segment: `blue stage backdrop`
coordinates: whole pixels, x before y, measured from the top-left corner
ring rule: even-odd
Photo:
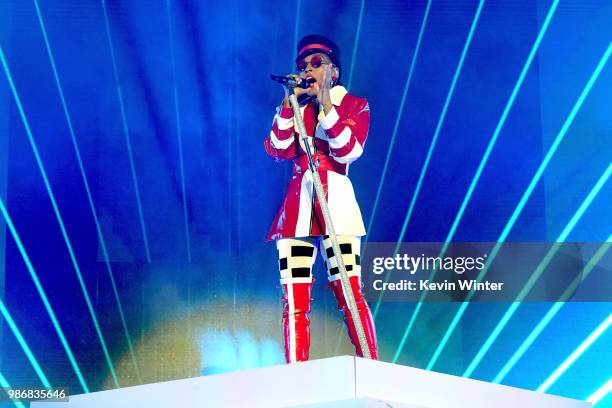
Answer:
[[[342,80],[352,93],[369,99],[372,124],[363,156],[351,166],[350,174],[368,231],[367,242],[522,241],[611,242],[612,224],[612,41],[612,4],[609,0],[467,1],[430,1],[348,0],[343,1],[5,0],[0,1],[0,237],[1,385],[63,385],[78,393],[283,363],[276,247],[265,239],[290,175],[290,165],[270,160],[262,147],[283,92],[268,75],[292,73],[297,39],[318,32],[336,39],[342,51]],[[612,378],[611,303],[523,303],[493,341],[491,335],[511,305],[507,303],[373,303],[382,360],[587,400]],[[315,273],[312,358],[353,353],[319,260]],[[612,395],[599,400],[597,407],[612,406]]]

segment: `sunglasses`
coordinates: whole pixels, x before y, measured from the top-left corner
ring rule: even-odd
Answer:
[[[318,68],[322,65],[324,64],[328,64],[331,62],[325,62],[322,57],[316,55],[311,58],[309,62],[304,61],[306,60],[301,60],[296,63],[296,67],[299,72],[304,72],[307,68],[308,64],[310,64],[312,68]]]

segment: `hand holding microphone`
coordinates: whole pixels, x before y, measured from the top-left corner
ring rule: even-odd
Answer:
[[[288,87],[296,88],[305,89],[309,88],[312,83],[316,82],[316,80],[312,78],[302,78],[294,74],[289,74],[291,75],[283,76],[271,75],[271,79],[282,84],[283,86]]]
[[[289,109],[290,105],[288,95],[288,88],[292,88],[294,94],[298,97],[303,94],[306,93],[311,84],[317,81],[313,78],[302,78],[295,74],[289,74],[291,75],[283,76],[271,75],[271,79],[282,84],[284,88],[285,93],[285,97],[283,101],[283,106]]]

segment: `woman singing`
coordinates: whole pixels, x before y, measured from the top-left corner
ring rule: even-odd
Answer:
[[[349,165],[361,156],[368,133],[370,114],[367,100],[349,94],[339,81],[342,73],[338,47],[332,40],[320,35],[307,35],[298,43],[296,65],[300,78],[312,82],[307,89],[294,88],[300,104],[308,141],[325,191],[331,217],[338,239],[343,259],[350,281],[360,320],[363,327],[371,358],[377,359],[376,335],[373,321],[368,305],[361,292],[360,259],[360,237],[365,235],[365,228],[348,173]],[[338,267],[321,209],[314,190],[313,179],[303,141],[294,123],[293,114],[286,92],[282,106],[277,109],[270,134],[265,141],[265,151],[276,160],[293,160],[293,172],[284,199],[268,234],[268,240],[275,240],[279,256],[280,279],[283,290],[283,330],[286,359],[288,363],[308,360],[310,339],[309,318],[312,283],[312,268],[319,248],[327,265],[329,285],[343,314],[350,338],[359,356],[363,355],[353,320],[342,288]]]

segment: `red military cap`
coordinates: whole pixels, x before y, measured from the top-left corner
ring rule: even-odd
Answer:
[[[335,66],[341,69],[340,56],[340,51],[337,45],[330,39],[322,35],[312,34],[314,35],[308,35],[304,37],[298,42],[296,63],[302,59],[314,53],[322,53],[327,55]]]

